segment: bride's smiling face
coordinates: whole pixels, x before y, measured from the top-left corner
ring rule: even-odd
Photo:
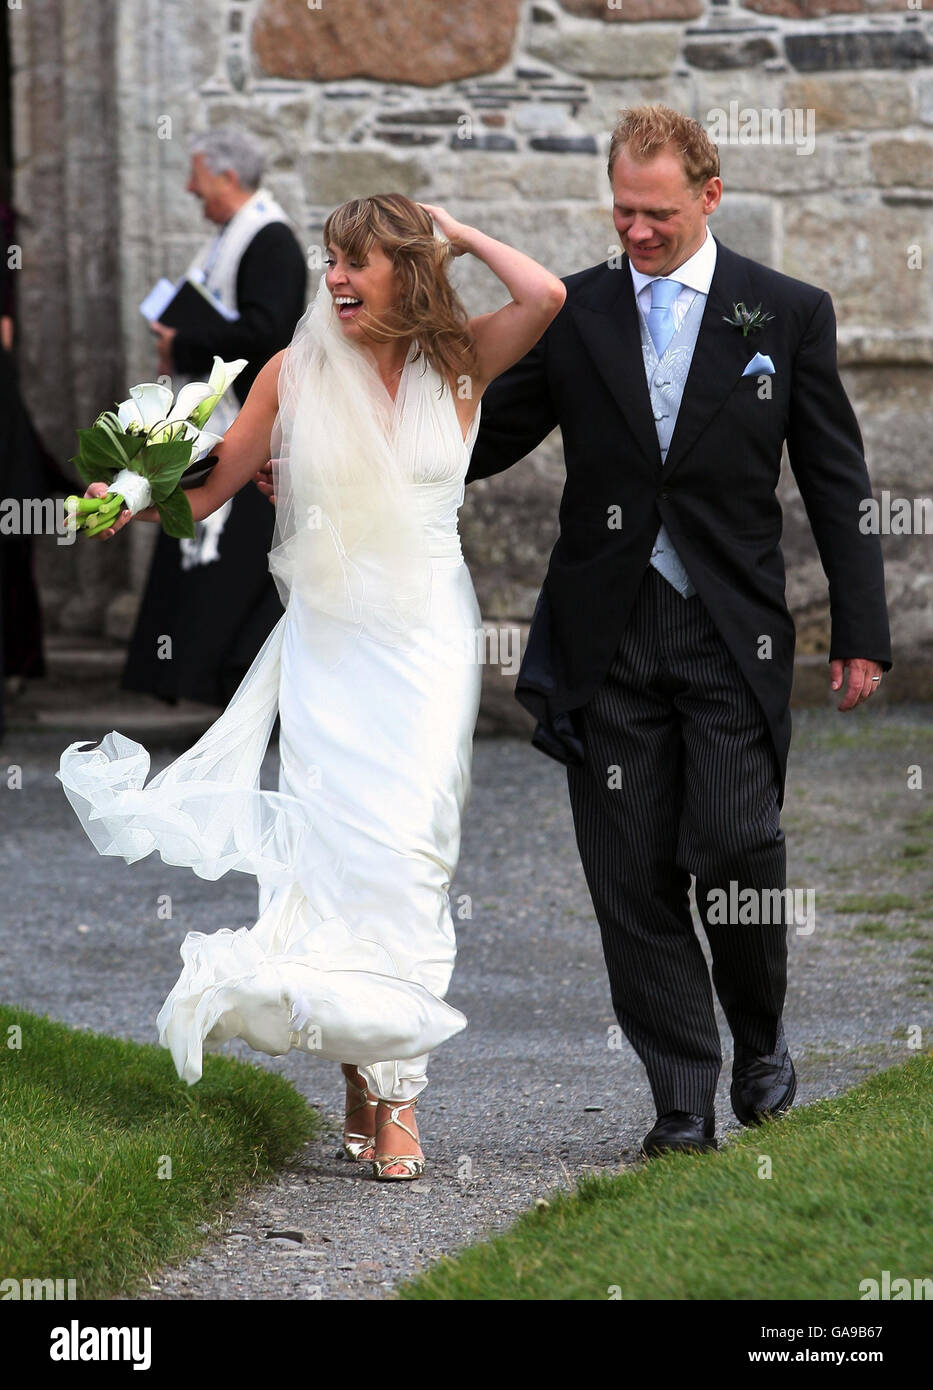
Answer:
[[[387,314],[398,304],[398,284],[393,263],[378,244],[373,244],[364,263],[348,258],[340,248],[328,245],[326,255],[326,282],[337,309],[337,315],[344,333],[348,338],[359,339],[371,337],[366,328],[377,320],[385,320]]]

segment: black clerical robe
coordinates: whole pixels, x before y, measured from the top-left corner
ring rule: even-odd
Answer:
[[[228,703],[266,637],[283,612],[267,561],[273,538],[274,510],[251,481],[236,494],[219,539],[219,558],[183,569],[180,542],[160,532],[121,683],[123,688],[152,694],[173,703],[180,697],[221,705]],[[262,226],[243,253],[237,272],[236,290],[239,319],[219,324],[209,339],[180,329],[172,343],[174,367],[189,377],[207,379],[215,353],[227,361],[243,357],[249,361],[232,386],[241,405],[262,366],[290,342],[297,322],[306,308],[307,270],[304,255],[290,227],[280,222]]]

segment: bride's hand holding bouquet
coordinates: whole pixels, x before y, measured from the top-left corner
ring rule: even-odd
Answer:
[[[143,383],[130,388],[130,396],[113,411],[102,411],[90,429],[79,431],[79,453],[71,459],[88,486],[82,499],[73,494],[65,499],[66,518],[90,537],[109,538],[136,516],[161,523],[166,534],[177,538],[194,536],[193,514],[180,479],[188,468],[211,453],[222,437],[203,428],[223,395],[247,362],[246,358],[227,363],[215,355],[209,382],[189,382],[181,388],[175,401],[170,389],[157,383]]]

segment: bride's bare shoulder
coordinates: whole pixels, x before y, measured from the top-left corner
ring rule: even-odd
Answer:
[[[286,347],[277,352],[269,361],[268,365],[273,376],[277,387],[281,368],[285,358],[288,348]]]
[[[258,398],[257,404],[261,404],[270,408],[273,412],[278,409],[279,399],[279,383],[280,371],[287,349],[282,349],[266,362],[255,378],[250,394],[255,393]]]

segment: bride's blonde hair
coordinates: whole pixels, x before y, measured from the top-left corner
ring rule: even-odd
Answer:
[[[392,261],[399,288],[398,302],[389,318],[376,319],[366,328],[374,337],[415,339],[416,347],[415,361],[422,356],[445,379],[475,372],[477,364],[466,311],[448,278],[447,267],[452,255],[451,242],[435,237],[433,218],[424,208],[404,195],[391,193],[349,200],[330,213],[322,230],[325,244],[339,249],[348,257],[363,264],[376,243]]]

